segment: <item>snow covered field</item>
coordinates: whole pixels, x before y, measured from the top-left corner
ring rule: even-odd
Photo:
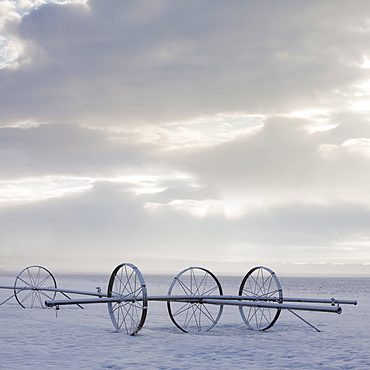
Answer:
[[[0,306],[0,369],[202,369],[364,369],[370,369],[370,278],[363,277],[343,278],[280,277],[285,297],[301,297],[358,299],[358,306],[343,306],[343,314],[304,312],[299,313],[323,332],[317,332],[287,311],[283,311],[275,325],[267,332],[250,331],[243,323],[236,307],[225,307],[220,321],[211,331],[204,334],[188,334],[180,332],[171,322],[164,302],[150,302],[147,319],[144,327],[136,337],[115,333],[105,304],[86,305],[84,310],[74,306],[61,307],[57,316],[55,309],[22,309],[14,299]],[[55,274],[59,287],[82,290],[94,291],[97,285],[106,290],[109,276],[91,275],[62,276]],[[149,295],[166,294],[173,277],[144,274]],[[232,277],[218,276],[225,294],[237,294],[242,277]],[[0,285],[13,285],[15,275],[0,275]],[[0,290],[0,303],[10,295],[10,291]]]

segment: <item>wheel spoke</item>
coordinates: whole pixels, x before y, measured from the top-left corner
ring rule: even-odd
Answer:
[[[46,308],[42,296],[52,300],[56,295],[56,291],[52,292],[47,292],[42,289],[45,288],[57,288],[56,282],[54,276],[48,270],[41,266],[30,266],[21,271],[16,278],[14,285],[14,295],[19,304],[24,308],[33,308],[37,307]]]
[[[109,282],[107,296],[110,297],[115,297],[119,299],[124,299],[128,297],[130,301],[110,302],[108,304],[108,309],[113,325],[117,331],[125,331],[127,334],[134,335],[141,329],[145,322],[147,311],[147,294],[144,280],[139,270],[134,265],[128,264],[121,264],[112,272]]]
[[[208,306],[204,304],[198,304],[198,308],[201,313],[207,318],[208,318],[211,323],[214,323],[215,321],[214,316],[213,318],[213,313],[209,310]]]
[[[186,295],[193,295],[191,288],[192,287],[188,287],[181,279],[177,279],[177,281],[182,289]]]
[[[21,281],[27,285],[27,286],[32,287],[34,286],[28,281],[19,276],[18,277],[17,279]]]
[[[282,302],[283,298],[281,286],[279,281],[274,272],[267,268],[263,267],[256,267],[249,271],[244,278],[239,289],[239,295],[249,297],[253,301],[267,301]],[[273,308],[252,306],[250,307],[244,307],[240,306],[239,310],[243,320],[248,327],[255,330],[266,330],[274,325],[280,314],[280,309]]]
[[[184,327],[187,329],[191,322],[194,320],[197,330],[198,332],[199,330],[200,324],[196,314],[196,308],[194,304],[190,304],[189,307],[189,308],[186,312],[184,322]],[[189,314],[190,311],[190,316]]]
[[[171,319],[176,326],[181,330],[185,332],[206,332],[216,325],[222,313],[223,306],[211,305],[197,301],[190,301],[184,302],[183,297],[177,301],[173,300],[167,302],[167,308]],[[222,296],[222,288],[217,278],[207,269],[191,267],[180,272],[174,279],[169,289],[168,295],[179,296],[187,295],[191,300],[191,296],[198,296],[205,297],[216,292]]]
[[[41,307],[43,304],[41,297],[41,295],[38,291],[36,292],[35,293],[35,300],[36,302],[36,298],[39,303]]]
[[[115,281],[115,286],[117,291],[121,293],[118,294],[122,295],[123,292],[127,291],[131,291],[130,283],[130,279],[134,271],[132,271],[132,273],[128,278],[127,274],[127,270],[126,273],[126,278],[123,277],[123,271],[121,271],[120,275],[117,275],[117,279]],[[126,266],[125,269],[126,270]]]
[[[42,281],[38,282],[39,283],[35,286],[39,287],[43,286],[45,282],[49,280],[51,278],[48,276],[46,276]]]
[[[25,296],[24,295],[20,301],[21,304],[27,300],[33,295],[33,291],[31,290],[29,291],[28,292]],[[21,298],[20,295],[19,298]]]
[[[178,307],[178,309],[174,312],[172,312],[172,316],[176,316],[181,314],[185,312],[187,313],[189,309],[191,304],[190,302],[187,302],[182,305],[183,306]]]
[[[112,296],[114,296],[122,298],[131,297],[131,296],[135,298],[141,295],[142,291],[142,287],[140,285],[135,291],[129,292],[128,291],[125,295],[123,291],[113,291],[111,292]]]
[[[54,296],[54,294],[52,291],[51,294],[49,292],[42,290],[38,290],[38,292],[41,298],[41,295],[48,299],[52,300]]]

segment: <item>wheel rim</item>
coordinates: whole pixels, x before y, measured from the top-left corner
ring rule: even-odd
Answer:
[[[240,286],[239,293],[240,296],[247,296],[252,298],[251,301],[267,301],[277,303],[282,303],[283,299],[282,289],[279,281],[274,272],[268,268],[264,267],[255,267],[248,272],[244,278]],[[239,309],[242,319],[248,327],[254,330],[266,330],[272,327],[280,315],[281,310],[274,308],[252,307],[245,307],[240,306]]]
[[[14,285],[14,295],[19,304],[24,308],[47,308],[44,303],[46,299],[54,300],[57,291],[46,291],[42,288],[47,288],[56,289],[57,287],[56,281],[53,275],[45,268],[41,266],[29,266],[20,272],[16,278]]]
[[[124,298],[133,297],[129,301],[115,302],[108,302],[108,309],[113,325],[118,332],[122,331],[130,335],[135,335],[143,326],[146,318],[147,310],[147,292],[144,279],[141,273],[137,267],[131,264],[121,264],[115,268],[111,275],[108,286],[107,296],[110,297]]]
[[[178,328],[184,332],[204,332],[208,331],[214,327],[221,316],[223,310],[223,306],[212,305],[196,302],[180,302],[168,301],[167,304],[168,313],[172,321]],[[174,279],[168,291],[168,295],[193,296],[223,295],[221,284],[213,273],[206,269],[198,267],[191,267],[180,272]]]

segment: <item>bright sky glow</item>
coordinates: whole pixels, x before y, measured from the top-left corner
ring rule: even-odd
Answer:
[[[66,196],[75,193],[79,193],[91,189],[92,185],[92,179],[84,178],[58,178],[50,176],[47,176],[43,178],[27,178],[14,181],[0,181],[0,202],[13,202],[18,203],[22,201],[26,202],[29,201],[38,201],[53,198]]]
[[[78,262],[86,255],[122,259],[122,256],[185,260],[244,261],[303,263],[370,263],[368,249],[370,214],[370,71],[368,47],[370,17],[367,0],[350,3],[338,0],[334,9],[330,1],[301,1],[299,9],[289,0],[284,7],[272,0],[257,2],[193,2],[164,0],[160,2],[97,0],[76,1],[6,0],[0,3],[0,225],[0,254],[16,259],[18,254],[66,256]]]

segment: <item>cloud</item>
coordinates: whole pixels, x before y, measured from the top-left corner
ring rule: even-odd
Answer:
[[[128,255],[143,256],[146,252],[149,256],[164,255],[171,256],[178,255],[183,257],[200,247],[204,240],[212,240],[209,233],[211,225],[206,222],[197,223],[190,215],[178,213],[170,209],[161,214],[154,215],[144,207],[147,196],[132,196],[130,187],[124,184],[116,184],[109,182],[95,183],[91,190],[81,194],[8,208],[3,211],[0,216],[4,227],[2,238],[4,248],[11,243],[16,250],[27,250],[27,240],[31,235],[38,240],[37,246],[32,245],[31,249],[48,254],[62,255],[65,253],[80,256],[84,254],[99,255],[111,253],[115,255],[127,253]],[[16,233],[21,224],[24,231],[21,235]],[[178,238],[178,242],[175,246],[173,241]]]
[[[9,184],[30,181],[25,175],[44,183],[42,190],[44,199],[25,204],[18,201],[3,203],[1,213],[3,250],[7,246],[27,250],[28,239],[38,240],[31,250],[46,254],[99,255],[106,252],[115,257],[122,250],[132,258],[154,258],[207,259],[211,254],[215,260],[239,261],[247,258],[271,261],[342,262],[347,259],[356,262],[361,262],[360,256],[368,249],[366,242],[352,257],[349,247],[356,246],[361,238],[368,238],[367,226],[369,219],[370,201],[368,194],[369,173],[366,169],[369,165],[368,155],[354,150],[348,143],[355,139],[357,132],[367,136],[367,127],[359,117],[356,124],[347,127],[344,122],[329,130],[310,133],[309,128],[312,121],[282,117],[269,117],[259,129],[237,138],[205,147],[165,149],[158,144],[135,143],[130,135],[93,129],[71,124],[43,125],[26,129],[4,128],[0,130],[3,178],[7,175]],[[329,155],[321,149],[324,144],[331,148]]]
[[[85,128],[79,125],[67,124],[56,124],[52,125],[42,125],[28,129],[14,128],[6,128],[0,129],[1,176],[3,180],[22,177],[51,175],[88,176],[98,177],[115,175],[129,169],[138,171],[144,167],[146,162],[151,162],[150,156],[155,155],[156,150],[154,146],[150,144],[137,145],[122,135],[115,135],[112,131],[108,136],[106,132]]]
[[[204,217],[199,219],[186,212],[179,212],[170,206],[154,213],[144,205],[151,199],[149,195],[133,197],[127,185],[108,182],[97,183],[86,193],[8,208],[0,214],[2,229],[2,254],[6,255],[7,248],[11,248],[12,252],[27,255],[44,255],[82,259],[85,255],[98,260],[104,257],[124,260],[145,258],[166,260],[177,259],[198,261],[205,260],[236,262],[251,260],[259,260],[265,263],[281,261],[310,263],[329,262],[346,262],[361,263],[370,249],[368,227],[370,215],[370,207],[346,203],[329,205],[294,204],[272,207],[267,213],[258,210],[237,219],[228,219],[221,214]],[[354,254],[350,246],[362,249]],[[17,232],[21,227],[22,233]],[[152,200],[157,199],[154,194]]]
[[[324,201],[337,197],[356,199],[360,202],[368,199],[367,192],[369,181],[369,164],[367,141],[351,140],[363,137],[370,137],[369,126],[366,121],[352,119],[350,123],[337,122],[337,127],[330,130],[310,133],[306,130],[310,122],[306,120],[270,117],[259,131],[209,148],[178,154],[177,164],[185,170],[190,172],[206,183],[209,182],[223,190],[223,195],[231,197],[237,195],[240,199],[259,198],[275,203],[281,200],[298,198],[313,201]]]
[[[327,1],[323,2],[263,1],[141,1],[98,0],[57,2],[2,2],[0,6],[1,47],[0,74],[0,256],[16,255],[19,251],[29,256],[76,256],[77,261],[88,255],[100,261],[104,255],[119,259],[124,255],[134,258],[229,261],[254,260],[292,262],[368,262],[369,238],[370,129],[368,109],[370,70],[368,1]]]
[[[344,2],[312,4],[312,2],[301,2],[299,7],[288,1],[281,4],[269,1],[236,3],[210,2],[177,2],[161,1],[150,5],[142,1],[92,1],[85,4],[44,4],[23,17],[15,33],[24,42],[25,51],[20,57],[20,67],[13,69],[8,68],[0,70],[2,124],[7,125],[30,119],[40,122],[76,122],[98,126],[122,126],[141,123],[159,123],[190,119],[203,115],[213,115],[221,112],[280,113],[295,109],[318,105],[332,109],[344,102],[355,83],[369,78],[370,70],[361,68],[367,47],[367,3],[360,1],[350,7]]]

